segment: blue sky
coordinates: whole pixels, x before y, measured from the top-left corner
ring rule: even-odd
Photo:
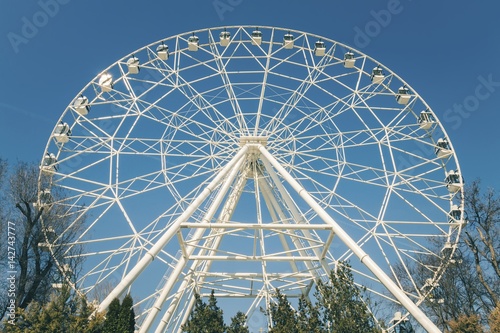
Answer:
[[[286,27],[320,35],[351,45],[373,57],[402,77],[423,97],[442,121],[457,152],[466,181],[481,177],[485,185],[500,188],[500,180],[492,176],[497,174],[500,112],[500,54],[498,14],[500,7],[497,1],[441,1],[437,2],[400,0],[334,2],[326,1],[266,1],[257,0],[157,1],[134,2],[130,1],[98,1],[43,0],[27,2],[4,2],[5,9],[0,12],[0,140],[0,156],[12,160],[39,161],[52,129],[65,108],[79,91],[103,69],[125,55],[142,46],[163,38],[192,30],[208,27],[245,24]]]

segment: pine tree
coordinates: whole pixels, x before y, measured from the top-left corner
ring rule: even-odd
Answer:
[[[268,316],[270,316],[271,322],[272,324],[269,330],[269,333],[299,333],[297,315],[295,309],[293,309],[288,300],[286,295],[282,294],[278,288],[276,291],[276,296],[277,302],[271,304],[268,312]]]
[[[231,318],[231,323],[227,329],[227,333],[249,333],[249,329],[246,325],[247,317],[243,312],[238,311],[235,316]]]
[[[207,319],[208,317],[207,325],[210,329],[210,333],[224,333],[226,328],[223,317],[223,311],[218,307],[216,299],[214,295],[214,290],[212,290],[209,299],[207,310]]]
[[[135,315],[133,307],[133,298],[128,293],[123,300],[120,308],[119,319],[119,332],[128,333],[133,333],[135,329]]]
[[[349,264],[344,262],[338,265],[337,272],[330,272],[330,284],[324,284],[320,281],[317,288],[316,297],[318,300],[318,305],[322,308],[324,324],[328,327],[329,332],[338,333],[365,332],[363,333],[379,332],[367,307],[361,298],[363,290],[355,285]]]
[[[325,325],[321,319],[321,309],[317,304],[313,305],[311,301],[304,295],[302,295],[299,300],[298,315],[298,327],[299,333],[326,333]]]
[[[109,304],[108,309],[106,314],[106,318],[104,322],[103,329],[102,333],[115,333],[119,332],[120,326],[120,322],[119,318],[121,307],[120,302],[118,298],[116,298],[112,300],[113,301]]]
[[[16,315],[18,319],[14,326],[5,322],[3,332],[16,333],[65,333],[69,332],[74,333],[101,333],[102,324],[104,320],[102,315],[98,314],[94,318],[89,319],[94,307],[89,306],[85,298],[81,298],[71,293],[69,287],[65,286],[61,290],[53,294],[51,300],[43,306],[34,300],[26,309],[19,308]]]
[[[214,295],[214,291],[212,290],[209,300],[208,305],[203,302],[199,294],[195,294],[195,302],[194,307],[187,322],[182,327],[183,332],[190,333],[224,333],[226,329],[226,326],[223,319],[223,311],[218,307],[216,299]]]

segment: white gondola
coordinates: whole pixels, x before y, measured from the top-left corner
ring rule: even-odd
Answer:
[[[56,127],[54,133],[54,137],[58,143],[66,143],[68,142],[71,135],[71,132],[70,127],[67,123],[63,123],[62,120]]]
[[[447,241],[441,250],[441,255],[442,259],[447,260],[448,260],[449,263],[454,263],[457,261],[456,260],[452,258],[453,254],[455,251],[457,247],[457,245]]]
[[[38,200],[37,204],[38,208],[45,208],[49,206],[50,206],[53,201],[53,199],[51,193],[49,189],[43,189],[45,190],[41,190],[38,196]]]
[[[99,79],[98,84],[101,88],[101,91],[104,92],[110,92],[113,88],[113,86],[112,75],[106,72],[102,74]]]
[[[452,223],[460,223],[462,220],[463,213],[459,206],[457,205],[452,205],[449,214],[449,222]]]
[[[441,138],[437,141],[435,149],[435,153],[438,158],[444,159],[448,157],[452,154],[452,151],[446,138]]]
[[[383,70],[382,70],[379,65],[372,70],[371,81],[376,84],[381,84],[384,78]]]
[[[402,316],[401,312],[396,312],[394,317],[391,321],[391,325],[395,325],[393,329],[395,331],[393,332],[402,333],[415,333],[415,332],[408,318]]]
[[[62,267],[62,273],[64,273],[68,275],[72,273],[73,271],[70,265],[68,264],[64,264]]]
[[[139,61],[139,60],[137,57],[133,56],[127,60],[128,72],[130,74],[138,74],[140,70]]]
[[[168,60],[169,56],[169,50],[168,46],[162,43],[156,49],[156,51],[159,59],[160,58],[162,60]]]
[[[42,230],[46,238],[47,239],[51,242],[53,242],[57,237],[57,235],[53,227],[49,226],[42,229]],[[52,196],[51,199],[52,201]]]
[[[326,47],[324,42],[320,40],[316,42],[315,43],[315,47],[314,52],[316,56],[323,56],[325,55]]]
[[[50,245],[47,243],[42,242],[38,243],[38,248],[45,252],[49,252],[50,250]]]
[[[33,203],[33,205],[36,209],[40,210],[41,209],[46,209],[50,208],[51,204],[53,201],[52,196],[50,192],[50,190],[46,189],[39,191],[37,201]]]
[[[294,36],[292,34],[288,33],[284,35],[283,45],[285,49],[292,49],[294,45]]]
[[[64,289],[63,288],[63,283],[52,283],[52,288],[58,290]]]
[[[198,51],[199,43],[199,39],[197,36],[193,35],[188,38],[188,50],[191,51]]]
[[[460,176],[457,171],[452,170],[447,173],[445,180],[447,184],[448,191],[451,193],[455,193],[459,191],[462,187],[461,177]]]
[[[436,122],[434,117],[430,111],[421,111],[421,112],[418,118],[419,127],[425,130],[429,130],[435,122]]]
[[[52,173],[57,171],[57,160],[54,154],[52,153],[46,153],[42,161],[41,168],[42,171],[46,173]]]
[[[262,39],[262,32],[257,29],[253,31],[251,37],[252,35],[252,44],[255,45],[261,45]]]
[[[88,98],[84,96],[79,96],[81,97],[76,98],[73,104],[75,111],[81,115],[86,115],[89,113],[90,109]]]
[[[407,87],[403,86],[398,89],[398,93],[396,96],[397,103],[404,105],[406,105],[409,101],[411,97],[409,89]]]
[[[344,67],[347,68],[353,68],[355,65],[355,61],[356,61],[354,57],[354,53],[353,53],[350,51],[344,54]]]
[[[222,31],[219,36],[220,38],[220,45],[225,47],[229,45],[230,39],[231,34],[227,31]]]

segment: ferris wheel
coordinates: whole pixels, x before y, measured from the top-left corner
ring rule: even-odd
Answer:
[[[63,113],[53,131],[42,160],[38,205],[60,212],[68,224],[54,228],[46,223],[46,248],[56,254],[59,267],[71,285],[105,310],[112,299],[130,292],[134,300],[138,332],[178,332],[193,306],[195,293],[206,296],[213,290],[223,309],[225,302],[251,316],[272,302],[276,287],[291,299],[310,292],[319,279],[326,280],[330,271],[347,261],[351,264],[355,282],[366,287],[369,298],[386,302],[412,316],[430,332],[439,332],[420,308],[425,299],[429,299],[455,249],[463,222],[463,182],[456,154],[434,112],[408,83],[371,57],[334,40],[295,30],[269,27],[232,26],[199,30],[173,36],[141,48],[110,65],[79,92]],[[78,273],[67,267],[67,260],[80,258]]]

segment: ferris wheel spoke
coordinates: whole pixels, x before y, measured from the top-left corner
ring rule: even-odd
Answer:
[[[240,106],[228,74],[226,70],[227,62],[226,62],[225,64],[222,55],[219,51],[215,44],[216,44],[212,32],[210,32],[209,36],[212,42],[210,43],[211,49],[214,55],[214,60],[217,66],[219,72],[228,98],[231,104],[235,114],[238,124],[240,131],[244,131],[244,133],[248,133],[248,129]],[[227,61],[229,61],[230,57],[229,56]]]
[[[301,84],[293,93],[289,98],[278,111],[276,116],[273,120],[278,123],[274,124],[273,122],[269,123],[268,127],[280,127],[284,119],[287,119],[292,111],[298,104],[301,101],[302,97],[306,95],[310,87],[314,85],[315,81],[322,73],[323,66],[327,66],[321,63],[323,61],[327,63],[329,57],[323,57],[319,64],[311,68],[307,67],[308,71],[307,77],[303,80]],[[287,109],[283,108],[288,105]],[[304,53],[304,58],[306,58],[305,55]]]

